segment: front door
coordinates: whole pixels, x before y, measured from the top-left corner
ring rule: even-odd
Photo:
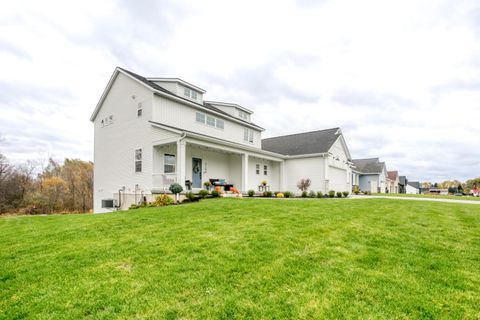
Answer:
[[[198,158],[192,158],[192,187],[195,188],[201,188],[202,182],[202,159]]]

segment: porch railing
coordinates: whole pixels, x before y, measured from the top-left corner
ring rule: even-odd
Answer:
[[[155,193],[168,192],[171,184],[177,182],[177,174],[175,173],[153,173],[152,176],[152,193]]]

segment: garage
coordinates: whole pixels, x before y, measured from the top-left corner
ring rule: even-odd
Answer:
[[[343,169],[338,168],[331,166],[329,166],[329,190],[339,191],[343,192],[344,191],[351,191],[348,189],[350,189],[348,185],[347,184],[347,171]]]

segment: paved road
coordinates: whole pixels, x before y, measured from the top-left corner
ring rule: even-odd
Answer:
[[[480,205],[480,201],[470,200],[461,200],[447,199],[425,198],[408,197],[386,196],[373,196],[365,195],[359,196],[353,195],[349,198],[352,199],[382,199],[380,198],[389,199],[411,200],[416,201],[428,201],[439,202],[454,203],[467,204],[471,204]]]

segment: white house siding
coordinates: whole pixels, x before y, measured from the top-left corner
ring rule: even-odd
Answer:
[[[311,185],[310,189],[316,191],[320,191],[325,192],[325,162],[324,158],[318,157],[313,157],[311,158],[305,158],[291,159],[285,160],[285,172],[286,184],[285,182],[286,190],[283,191],[289,191],[297,193],[301,192],[297,189],[297,183],[300,179],[305,178],[309,178],[311,181]]]
[[[94,122],[94,178],[94,212],[105,212],[110,210],[101,208],[101,199],[113,199],[113,194],[118,192],[121,187],[125,186],[127,193],[133,193],[137,183],[142,191],[148,192],[151,188],[152,158],[152,150],[151,145],[153,140],[163,139],[173,136],[170,132],[164,130],[152,128],[147,122],[151,116],[153,95],[148,89],[120,73],[115,80]],[[142,173],[135,173],[135,151],[138,147],[142,149]],[[111,115],[113,116],[113,123],[107,126],[101,127],[101,120]],[[142,103],[142,117],[137,117],[137,111],[138,103]]]
[[[183,129],[217,138],[258,148],[261,148],[261,135],[260,131],[252,129],[254,132],[254,143],[244,142],[244,129],[246,126],[235,122],[214,114],[212,114],[206,111],[198,110],[193,107],[184,105],[175,101],[156,95],[154,96],[153,121],[161,123],[170,126]],[[224,129],[220,129],[196,122],[196,112],[201,112],[220,119],[224,121]]]
[[[406,194],[420,194],[419,189],[413,187],[407,184],[406,189]]]
[[[249,159],[249,167],[248,174],[249,172],[248,181],[248,189],[258,191],[258,187],[261,182],[265,180],[270,187],[270,191],[279,191],[280,174],[279,167],[279,163],[272,161],[256,157],[250,156]],[[258,163],[260,166],[260,171],[258,175],[256,172],[256,166]],[[264,165],[267,165],[267,175],[264,174]]]
[[[329,166],[329,188],[330,190],[339,191],[341,192],[346,191],[350,192],[351,187],[350,186],[348,182],[347,184],[347,170]]]

